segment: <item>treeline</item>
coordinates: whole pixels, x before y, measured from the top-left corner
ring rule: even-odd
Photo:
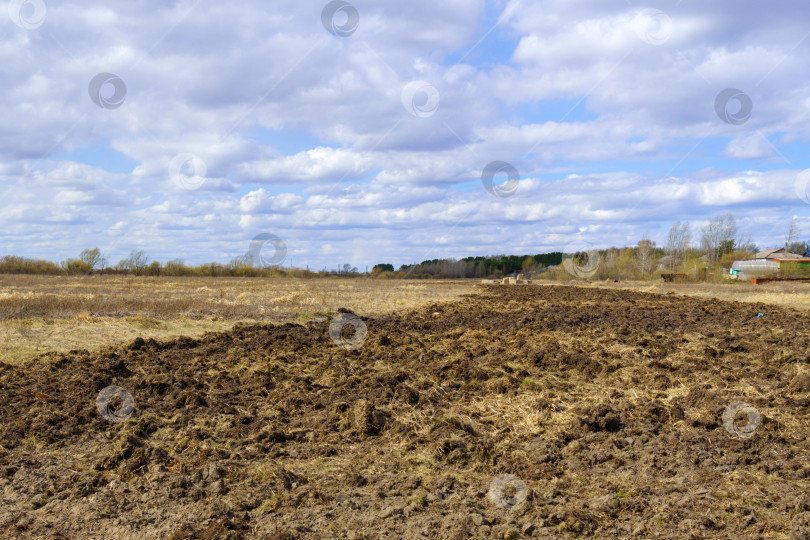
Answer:
[[[78,258],[65,260],[58,264],[45,260],[9,255],[0,258],[0,274],[78,275],[100,274],[107,275],[224,277],[324,277],[331,274],[325,270],[318,272],[293,268],[289,269],[276,266],[263,267],[252,265],[243,257],[237,258],[226,264],[212,262],[199,265],[188,265],[181,259],[170,260],[164,263],[153,261],[142,250],[134,250],[130,256],[109,267],[106,258],[98,248],[83,250]]]
[[[634,246],[597,249],[575,253],[550,253],[538,255],[479,257],[469,257],[462,259],[430,260],[411,265],[403,265],[395,272],[391,264],[375,265],[373,275],[380,277],[407,278],[499,278],[506,275],[522,273],[533,279],[655,279],[666,273],[679,274],[697,280],[726,279],[733,261],[752,259],[759,249],[749,238],[740,233],[735,217],[729,213],[716,215],[694,232],[690,223],[675,222],[670,228],[665,245],[661,246],[645,237]],[[801,234],[798,220],[794,218],[789,224],[782,247],[799,255],[810,252],[810,242],[798,240]]]
[[[515,273],[531,274],[540,271],[546,267],[560,264],[564,255],[559,252],[531,255],[505,255],[466,257],[460,260],[452,259],[434,259],[411,265],[402,265],[396,273],[393,272],[393,266],[389,264],[381,265],[376,265],[372,271],[373,276],[420,279],[433,278],[477,278],[500,277]]]
[[[69,258],[58,264],[49,261],[9,255],[0,258],[0,274],[86,275],[90,274],[154,276],[267,277],[316,277],[337,276],[346,277],[364,275],[357,268],[347,264],[335,271],[288,268],[277,266],[263,267],[255,266],[245,257],[238,257],[225,264],[212,262],[194,266],[186,264],[181,258],[164,262],[152,261],[143,250],[135,250],[126,258],[113,265],[108,265],[108,258],[97,248],[83,250],[77,258]],[[547,267],[561,264],[563,253],[556,252],[533,255],[504,255],[467,257],[461,260],[449,259],[434,259],[411,265],[402,265],[397,272],[392,264],[378,264],[373,267],[371,276],[377,278],[402,278],[419,279],[442,278],[475,278],[498,277],[515,273],[533,273],[541,271]]]
[[[694,233],[690,223],[675,222],[671,227],[664,246],[660,247],[645,237],[634,247],[616,248],[566,255],[562,265],[542,277],[565,280],[574,278],[595,279],[644,279],[657,278],[664,274],[677,274],[695,280],[723,280],[729,278],[729,269],[735,261],[753,259],[759,250],[758,246],[739,231],[736,220],[732,214],[726,213],[714,217]],[[798,240],[801,234],[798,220],[794,217],[789,224],[782,245],[773,246],[800,255],[810,252],[810,242]],[[807,272],[800,265],[788,265],[780,267],[780,274],[796,276]]]

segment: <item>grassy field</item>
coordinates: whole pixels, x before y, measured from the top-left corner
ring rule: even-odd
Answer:
[[[474,289],[473,282],[421,281],[396,281],[361,279],[330,279],[194,278],[94,276],[74,277],[20,275],[0,275],[0,361],[11,363],[23,361],[45,351],[93,350],[104,345],[129,341],[137,337],[163,339],[178,335],[198,336],[207,331],[227,330],[237,322],[286,322],[328,317],[342,306],[363,315],[372,315],[415,307],[429,302],[449,300]]]
[[[101,276],[73,277],[18,275],[0,275],[0,362],[17,363],[47,351],[93,350],[105,345],[130,341],[136,337],[163,339],[181,335],[196,337],[208,331],[225,331],[238,322],[284,322],[327,318],[343,306],[364,315],[375,315],[453,299],[476,290],[479,281],[334,279],[190,278]],[[800,309],[810,309],[810,283],[775,282],[756,286],[749,283],[664,283],[660,281],[639,282],[605,282],[577,283],[581,286],[630,290],[750,302],[760,302]],[[559,283],[540,281],[541,287]]]

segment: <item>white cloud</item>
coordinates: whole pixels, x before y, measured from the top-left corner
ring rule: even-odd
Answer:
[[[735,138],[729,142],[724,151],[726,156],[739,159],[760,159],[770,157],[774,154],[773,148],[769,142],[757,133]]]
[[[313,149],[290,156],[270,161],[247,163],[240,168],[240,174],[243,179],[261,182],[275,183],[286,182],[316,182],[341,181],[347,178],[352,179],[360,178],[369,168],[371,163],[369,158],[350,151],[319,146]]]

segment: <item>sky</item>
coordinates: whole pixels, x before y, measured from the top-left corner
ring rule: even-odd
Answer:
[[[0,107],[0,253],[60,261],[97,246],[115,263],[137,248],[159,261],[181,258],[190,263],[227,262],[261,246],[263,260],[310,269],[411,263],[428,259],[500,254],[531,254],[585,247],[629,246],[646,236],[662,246],[672,223],[688,221],[697,240],[701,226],[718,214],[732,212],[742,237],[764,248],[782,245],[792,217],[798,219],[804,240],[810,238],[810,24],[802,2],[577,0],[311,1],[238,2],[144,0],[125,2],[13,0],[0,13]]]

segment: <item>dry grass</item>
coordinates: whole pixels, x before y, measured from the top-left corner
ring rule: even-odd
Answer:
[[[0,275],[0,361],[17,363],[43,352],[98,348],[110,344],[129,341],[137,337],[164,339],[181,335],[198,336],[208,331],[225,331],[238,322],[286,322],[329,317],[340,307],[346,307],[364,315],[374,315],[409,308],[436,301],[448,301],[475,290],[479,281],[332,279],[313,280],[248,278],[92,276],[78,277],[18,275]],[[755,286],[748,283],[719,284],[650,282],[580,282],[581,286],[626,289],[750,302],[761,302],[801,309],[810,309],[810,282],[776,282]]]
[[[706,283],[668,283],[658,280],[656,281],[635,281],[578,283],[580,286],[642,291],[663,294],[672,293],[680,295],[707,298],[715,298],[727,301],[749,302],[754,303],[758,302],[792,308],[810,310],[810,282],[773,282],[757,285],[753,285],[748,282]]]
[[[314,279],[310,280],[249,278],[188,278],[97,276],[75,277],[17,275],[0,275],[0,361],[15,363],[28,359],[42,352],[95,348],[140,337],[162,339],[180,335],[199,336],[205,332],[227,330],[237,322],[286,322],[328,317],[342,306],[364,315],[373,315],[411,308],[430,302],[451,300],[474,289],[474,282],[420,281],[394,281],[362,279]]]

